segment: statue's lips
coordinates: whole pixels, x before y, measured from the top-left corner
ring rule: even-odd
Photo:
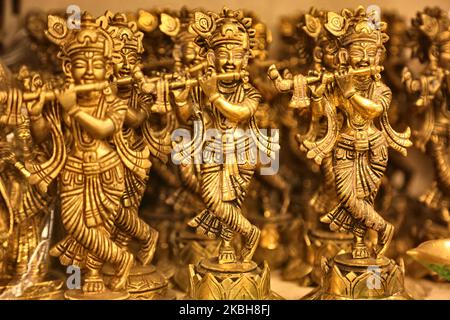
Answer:
[[[362,63],[358,63],[357,66],[359,68],[368,67],[369,65],[369,63],[364,62]]]
[[[81,81],[82,84],[91,84],[96,82],[95,78],[83,78]]]
[[[233,66],[226,66],[223,68],[225,72],[231,72],[235,71],[236,68]]]
[[[124,71],[120,71],[119,74],[120,77],[125,77],[130,76],[131,72],[130,70],[122,70]]]

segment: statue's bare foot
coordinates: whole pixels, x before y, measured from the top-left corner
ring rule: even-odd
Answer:
[[[151,228],[150,230],[150,234],[148,240],[144,243],[142,245],[138,253],[137,254],[137,259],[143,264],[141,265],[146,265],[150,264],[153,259],[156,250],[158,238],[159,238],[159,234],[157,230]]]
[[[118,272],[116,276],[112,278],[110,286],[111,286],[111,290],[115,291],[119,291],[125,289],[127,283],[128,277],[129,274],[134,263],[134,258],[132,254],[128,252],[125,252],[122,261],[117,268]]]
[[[218,260],[219,264],[235,263],[236,261],[236,256],[235,251],[232,245],[228,242],[223,242],[220,247],[219,252]]]
[[[384,255],[387,250],[388,249],[393,237],[394,233],[394,227],[391,223],[387,223],[386,228],[379,234],[379,238],[376,251],[377,257],[380,257]]]
[[[83,292],[88,293],[100,293],[104,291],[105,290],[105,286],[104,282],[102,278],[99,274],[90,275],[88,274],[85,279],[82,289]]]
[[[252,258],[258,246],[261,233],[261,232],[256,226],[252,226],[252,231],[250,232],[250,236],[248,237],[246,242],[242,250],[242,258],[244,262],[248,262],[252,261]]]

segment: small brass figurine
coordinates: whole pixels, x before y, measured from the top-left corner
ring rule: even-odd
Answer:
[[[1,199],[1,222],[2,259],[0,295],[0,299],[58,299],[62,297],[63,280],[51,273],[48,253],[53,229],[55,190],[54,186],[32,183],[36,181],[33,169],[45,162],[45,158],[49,155],[47,151],[52,149],[50,145],[34,143],[30,129],[30,120],[27,113],[22,113],[20,102],[20,90],[6,87],[8,94],[4,96],[6,105],[2,111],[1,124],[1,149],[0,154],[2,166],[0,183]],[[28,91],[38,90],[42,85],[42,79],[38,73],[30,72],[26,67],[22,67],[17,78],[23,83],[22,87]],[[26,108],[32,105],[27,103]]]
[[[196,299],[267,299],[271,296],[268,265],[262,270],[251,260],[258,245],[260,230],[249,222],[242,214],[242,204],[256,166],[250,146],[251,142],[243,136],[239,137],[240,129],[249,129],[260,144],[266,154],[271,155],[278,145],[269,138],[264,139],[256,124],[254,116],[262,97],[249,82],[245,72],[252,52],[254,32],[251,19],[244,16],[243,12],[224,8],[220,13],[195,11],[191,28],[198,36],[196,40],[206,58],[208,69],[198,80],[203,92],[199,105],[193,105],[188,102],[184,108],[189,108],[191,113],[197,113],[204,130],[213,129],[222,136],[218,139],[207,135],[202,138],[203,161],[200,165],[200,192],[206,208],[188,223],[199,232],[221,240],[218,257],[202,260],[197,266],[190,265],[190,274],[189,297]],[[244,239],[241,249],[237,253],[232,242],[237,233]],[[239,78],[219,80],[228,73],[234,73]]]
[[[407,90],[416,100],[415,105],[417,110],[423,114],[423,126],[415,132],[415,145],[432,159],[434,166],[435,180],[428,192],[421,197],[421,202],[438,214],[430,229],[440,230],[444,237],[448,237],[450,231],[449,196],[450,177],[449,134],[449,127],[448,100],[450,84],[450,33],[449,29],[450,21],[446,12],[438,8],[426,8],[423,12],[419,12],[416,18],[412,20],[410,35],[414,57],[416,57],[425,64],[425,68],[419,79],[415,79],[409,69],[405,68],[403,74],[403,81]]]
[[[108,21],[108,32],[115,39],[122,42],[123,46],[120,50],[121,62],[114,65],[114,75],[117,86],[117,96],[128,103],[128,107],[122,130],[123,139],[117,141],[123,145],[117,144],[118,150],[122,150],[126,160],[125,173],[125,191],[122,197],[118,217],[122,220],[116,223],[118,227],[114,237],[115,241],[125,248],[129,247],[131,240],[134,239],[140,242],[140,248],[136,255],[140,263],[135,265],[128,278],[127,289],[133,299],[157,299],[166,297],[168,283],[162,275],[149,265],[152,261],[157,247],[158,232],[139,217],[139,209],[147,186],[149,170],[151,166],[150,157],[150,151],[153,146],[151,142],[153,131],[149,123],[150,111],[154,101],[153,96],[140,92],[138,85],[134,83],[121,83],[120,80],[131,76],[139,70],[143,48],[142,41],[144,34],[138,30],[137,23],[128,20],[125,14],[114,14],[109,11],[104,14]],[[107,274],[114,275],[114,271],[110,269]]]
[[[181,186],[166,200],[173,211],[171,215],[181,216],[183,224],[176,227],[171,236],[171,242],[176,268],[173,279],[178,288],[186,292],[189,285],[189,265],[198,263],[205,258],[211,258],[217,255],[219,244],[218,240],[209,238],[205,235],[197,234],[187,223],[204,207],[200,192],[199,171],[199,165],[192,162],[181,164],[176,167]],[[196,34],[188,31],[195,13],[184,6],[175,17],[166,13],[161,14],[160,30],[165,34],[170,36],[174,43],[172,54],[174,61],[174,74],[179,80],[184,81],[197,76],[206,68],[205,57],[200,55],[200,48],[195,41]],[[177,127],[187,130],[195,137],[194,122],[196,117],[186,108],[186,104],[199,104],[202,93],[200,86],[187,86],[171,91],[171,102],[173,106],[173,112],[176,117]],[[173,217],[170,223],[173,224]]]
[[[129,297],[126,288],[128,275],[134,263],[134,258],[127,248],[122,248],[113,238],[113,233],[116,227],[126,229],[128,219],[119,215],[128,213],[120,209],[121,199],[126,189],[125,180],[125,166],[131,164],[125,155],[122,127],[127,113],[127,102],[121,99],[107,86],[102,90],[88,89],[84,92],[77,93],[75,87],[82,85],[94,88],[96,84],[104,83],[113,73],[113,64],[120,62],[113,53],[118,52],[123,43],[112,38],[108,33],[108,22],[105,16],[96,19],[84,12],[81,21],[80,29],[68,29],[64,19],[49,15],[47,37],[61,48],[59,55],[69,88],[55,94],[59,102],[56,112],[63,112],[55,118],[53,126],[66,126],[72,142],[69,146],[63,145],[59,153],[61,163],[58,167],[60,174],[61,219],[67,236],[52,248],[51,254],[58,257],[62,265],[76,265],[85,271],[81,290],[70,290],[65,293],[67,299],[123,299]],[[49,118],[43,116],[42,109],[32,109],[32,126],[37,140],[42,140],[48,137],[49,129],[52,125]],[[106,288],[102,273],[102,266],[108,262],[115,267],[115,275],[110,284],[110,291]]]
[[[324,264],[322,288],[312,294],[309,298],[385,298],[404,297],[403,280],[404,271],[384,256],[392,239],[394,228],[374,208],[374,200],[387,165],[387,148],[392,147],[406,156],[406,148],[410,146],[409,129],[401,134],[394,131],[389,124],[387,113],[391,99],[391,91],[381,80],[380,72],[382,68],[380,62],[384,52],[383,44],[388,38],[385,32],[386,24],[373,18],[363,7],[359,7],[354,11],[344,9],[341,14],[327,12],[327,21],[324,26],[330,34],[338,40],[339,47],[338,64],[333,72],[324,70],[317,76],[300,76],[291,80],[280,80],[274,68],[269,69],[269,75],[280,89],[290,90],[293,86],[294,95],[290,102],[300,107],[315,107],[323,111],[327,119],[327,134],[317,141],[301,140],[301,147],[307,151],[307,156],[320,164],[331,151],[333,171],[338,204],[322,217],[321,221],[330,224],[330,229],[336,231],[348,231],[355,235],[351,253],[339,254],[330,265]],[[369,266],[379,268],[385,290],[374,290],[362,279],[370,275]],[[369,251],[365,238],[368,230],[375,230],[379,236],[374,252]],[[345,119],[341,125],[338,119],[337,108],[343,113]],[[380,120],[381,131],[373,124],[376,119]],[[396,285],[388,285],[393,278],[397,279]],[[312,102],[309,101],[308,88],[311,92]],[[350,279],[351,274],[359,276],[355,279]]]

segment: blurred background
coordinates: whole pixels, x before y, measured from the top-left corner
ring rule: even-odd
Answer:
[[[21,19],[29,10],[36,9],[46,10],[53,9],[63,9],[71,5],[78,5],[82,11],[86,10],[95,15],[99,15],[108,9],[112,11],[135,11],[139,9],[150,9],[156,7],[162,7],[172,9],[178,9],[184,5],[190,8],[203,8],[213,10],[219,10],[225,5],[234,9],[244,9],[253,10],[265,22],[273,32],[274,40],[272,50],[276,50],[277,38],[276,29],[280,16],[291,14],[308,9],[312,6],[338,11],[345,7],[354,8],[360,5],[366,6],[375,5],[381,7],[381,15],[383,10],[395,10],[408,19],[414,16],[416,12],[426,6],[439,6],[446,11],[450,11],[450,0],[380,0],[376,1],[360,0],[346,0],[342,1],[328,0],[227,0],[214,1],[210,0],[97,0],[44,0],[40,1],[32,0],[0,0],[0,25],[2,32],[0,36],[6,43],[11,39],[15,29],[19,28]]]

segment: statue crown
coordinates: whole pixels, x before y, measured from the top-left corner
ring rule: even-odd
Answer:
[[[108,22],[105,16],[102,16],[97,19],[85,11],[81,16],[79,28],[69,29],[65,18],[54,15],[48,15],[48,28],[46,31],[46,35],[50,41],[56,44],[60,47],[59,58],[66,59],[81,51],[96,51],[102,53],[105,58],[111,59],[115,50],[124,45],[118,41],[114,41],[107,31],[108,26]]]
[[[234,11],[224,7],[222,11],[218,14],[212,12],[204,13],[200,11],[195,12],[193,21],[190,26],[190,30],[196,34],[197,34],[196,42],[205,50],[216,47],[223,44],[237,44],[251,51],[251,50],[255,45],[255,31],[252,27],[252,19],[249,17],[245,17],[242,10],[238,10]]]

